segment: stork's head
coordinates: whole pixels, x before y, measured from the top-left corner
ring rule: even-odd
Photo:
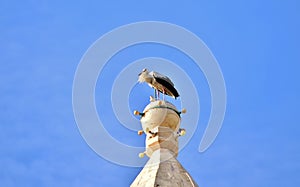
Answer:
[[[139,72],[139,76],[138,80],[140,83],[144,82],[148,82],[148,79],[151,78],[147,69],[145,67],[140,74]]]
[[[139,77],[142,73],[147,72],[148,72],[148,71],[145,67],[140,74],[139,72]]]

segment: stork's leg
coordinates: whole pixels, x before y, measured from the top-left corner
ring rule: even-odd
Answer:
[[[154,98],[157,99],[157,91],[158,90],[154,89]]]
[[[155,91],[155,99],[159,100],[159,92],[156,88]]]
[[[163,90],[163,100],[165,100],[165,94],[164,87],[162,88]]]

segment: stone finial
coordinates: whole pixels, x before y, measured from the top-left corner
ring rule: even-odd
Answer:
[[[178,137],[183,136],[186,132],[184,128],[180,128],[181,116],[182,113],[186,113],[186,109],[183,109],[179,112],[174,105],[169,102],[161,100],[155,100],[150,98],[150,102],[142,112],[135,111],[134,114],[141,116],[140,120],[142,125],[142,130],[138,131],[138,135],[145,133],[146,137],[145,143],[146,147],[145,151],[139,154],[139,158],[143,158],[145,154],[151,158],[131,185],[131,187],[172,187],[196,187],[198,186],[186,170],[181,165],[176,158],[178,154]]]

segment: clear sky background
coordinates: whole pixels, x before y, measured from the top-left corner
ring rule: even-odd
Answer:
[[[118,59],[122,59],[123,64],[118,66],[120,70],[132,61],[142,57],[157,56],[176,61],[178,65],[183,66],[195,82],[201,99],[201,115],[197,130],[189,143],[180,153],[178,159],[190,173],[200,186],[211,187],[233,187],[300,186],[300,151],[299,147],[300,123],[299,117],[300,93],[299,75],[300,63],[299,45],[300,41],[300,4],[298,0],[204,1],[60,1],[33,0],[15,1],[1,0],[0,5],[0,138],[0,187],[19,186],[129,186],[141,169],[119,166],[102,159],[89,147],[81,136],[74,119],[72,108],[72,86],[74,74],[82,56],[91,44],[102,35],[119,26],[139,21],[165,21],[179,25],[193,32],[204,41],[216,57],[223,72],[228,94],[227,110],[223,126],[214,144],[204,153],[198,153],[198,146],[207,123],[210,109],[209,91],[205,79],[199,70],[189,66],[180,52],[156,45],[148,45],[136,46],[125,51],[110,62],[102,74],[107,80],[114,77],[118,72],[109,73],[109,67],[117,66]],[[136,136],[135,132],[124,131],[112,113],[111,106],[105,102],[110,98],[110,90],[97,87],[96,94],[97,106],[108,106],[106,111],[98,110],[100,114],[106,112],[106,121],[111,122],[106,128],[119,140],[132,145],[143,145],[144,137]],[[152,93],[150,88],[141,85],[135,88],[130,96],[132,110],[136,108],[142,109],[146,103],[135,102],[133,98],[140,89]],[[108,81],[103,87],[110,88],[112,83]]]

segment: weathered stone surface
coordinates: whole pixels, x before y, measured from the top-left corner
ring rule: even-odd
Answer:
[[[180,118],[178,114],[175,112],[178,112],[175,106],[168,102],[159,100],[160,101],[154,101],[147,105],[143,112],[145,114],[144,115],[141,119],[142,126],[145,133],[148,133],[148,131],[153,129],[159,126],[163,126],[171,128],[174,131],[178,131],[178,130],[180,123]]]
[[[181,165],[170,151],[166,149],[159,149],[153,153],[151,157],[143,169],[131,185],[131,187],[196,187],[198,186],[186,170]]]
[[[161,126],[163,127],[159,126],[152,130],[156,133],[155,136],[149,133],[147,133],[146,140],[146,153],[148,157],[151,157],[152,153],[155,151],[159,149],[168,149],[174,153],[177,157],[178,151],[178,135],[171,129],[167,127]]]

